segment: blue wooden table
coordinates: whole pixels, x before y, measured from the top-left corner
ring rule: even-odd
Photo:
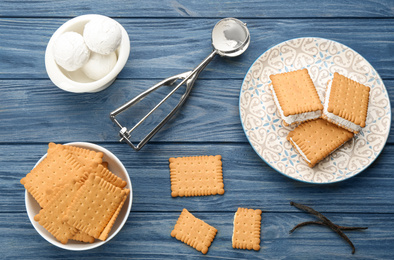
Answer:
[[[390,0],[269,1],[263,0],[237,1],[188,1],[184,0],[164,1],[91,1],[69,0],[65,1],[0,1],[0,247],[0,258],[13,259],[75,258],[106,259],[127,258],[160,259],[204,258],[317,259],[329,258],[394,259],[394,136],[390,133],[387,144],[378,158],[367,170],[346,181],[329,185],[314,185],[292,180],[278,173],[260,159],[247,141],[240,122],[238,103],[243,78],[251,64],[267,49],[283,41],[298,37],[319,37],[338,41],[352,48],[368,60],[381,76],[390,96],[394,96],[394,2]],[[24,188],[18,181],[28,173],[46,151],[48,142],[66,143],[76,141],[92,142],[110,150],[121,160],[129,172],[133,187],[133,206],[128,220],[119,234],[105,245],[89,251],[79,252],[66,251],[49,244],[33,228],[27,216],[24,201]],[[115,82],[106,90],[92,94],[74,94],[59,90],[48,78],[44,64],[45,48],[52,34],[66,21],[76,16],[93,13],[110,16],[122,24],[130,36],[131,48],[129,60]],[[201,74],[182,110],[140,152],[135,152],[127,145],[117,141],[117,128],[108,117],[111,111],[162,79],[191,69],[210,53],[211,29],[218,20],[225,17],[236,17],[247,23],[252,39],[249,49],[236,59],[216,58]],[[223,196],[171,198],[168,158],[172,157],[222,154],[225,192]],[[203,254],[169,236],[183,207],[219,230],[208,252]],[[262,209],[261,251],[253,251],[232,249],[231,242],[234,213],[238,207]],[[357,248],[354,256],[348,244],[328,228],[317,226],[306,227],[290,235],[289,230],[299,222],[315,218],[290,206],[290,201],[306,204],[320,211],[336,223],[342,225],[368,226],[369,230],[346,232]],[[154,124],[153,120],[148,122],[148,127]]]

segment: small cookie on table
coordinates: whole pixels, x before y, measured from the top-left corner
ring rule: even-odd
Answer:
[[[239,249],[246,249],[250,250],[252,249],[257,251],[260,250],[260,241],[261,221],[261,217],[262,211],[259,209],[255,210],[246,208],[239,208],[235,214],[234,219],[234,226],[232,240],[232,247]]]
[[[220,154],[215,156],[198,156],[186,157],[170,158],[169,161],[172,197],[195,196],[203,196],[220,194],[220,195],[224,194],[224,189],[222,169],[222,163]]]
[[[217,229],[213,227],[201,220],[192,215],[187,209],[184,209],[179,217],[175,226],[170,235],[183,242],[201,252],[205,255],[207,253],[209,248],[217,233]]]

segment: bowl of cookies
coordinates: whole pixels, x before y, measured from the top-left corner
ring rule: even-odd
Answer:
[[[93,249],[102,245],[109,241],[121,230],[128,218],[132,204],[132,185],[127,171],[123,164],[113,153],[102,147],[91,143],[81,142],[62,144],[49,143],[47,153],[41,158],[30,172],[19,182],[25,186],[25,203],[28,216],[34,228],[45,240],[58,247],[69,250],[78,251]]]

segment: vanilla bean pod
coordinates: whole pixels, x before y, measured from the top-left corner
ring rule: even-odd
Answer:
[[[303,222],[296,225],[293,229],[289,231],[289,233],[293,233],[297,228],[312,224],[327,226],[324,222],[320,221],[305,221],[307,222]],[[344,230],[359,230],[368,229],[368,227],[353,227],[341,226],[337,225],[339,229]]]
[[[338,227],[342,230],[364,230],[369,228],[367,227],[353,227],[339,226],[338,224]]]
[[[351,241],[341,230],[341,226],[339,226],[331,222],[329,219],[319,212],[307,206],[293,202],[290,202],[290,205],[294,206],[299,209],[307,212],[314,215],[320,219],[322,220],[322,222],[318,222],[318,221],[314,222],[312,221],[308,222],[304,222],[303,226],[310,224],[316,224],[321,225],[319,224],[325,225],[329,227],[344,239],[352,248],[352,254],[356,253],[355,252],[355,247]],[[360,229],[365,229],[367,228],[353,227],[343,227],[345,231],[346,230],[354,230],[355,228]],[[297,227],[298,225],[290,231],[290,233],[294,231]]]
[[[290,202],[290,205],[294,206],[301,210],[303,210],[316,216],[319,218],[328,226],[334,231],[342,237],[345,241],[349,243],[349,244],[352,248],[352,254],[356,253],[355,252],[355,248],[353,244],[347,236],[334,224],[327,218],[319,212],[307,206],[300,204],[292,202]]]

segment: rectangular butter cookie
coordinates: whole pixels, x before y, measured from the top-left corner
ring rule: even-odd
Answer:
[[[201,252],[205,255],[207,253],[209,248],[217,233],[217,229],[213,227],[201,220],[192,215],[187,209],[184,209],[179,217],[175,226],[170,235],[183,242]]]
[[[102,240],[106,240],[107,236],[119,213],[130,190],[117,187],[98,176],[90,175],[78,191],[73,201],[70,205],[63,219],[65,221],[70,225],[95,238]]]
[[[41,209],[39,213],[34,217],[34,220],[37,221],[49,232],[58,240],[63,244],[66,244],[68,240],[72,238],[76,234],[78,230],[74,227],[63,221],[63,216],[66,211],[68,206],[72,201],[79,188],[81,187],[81,184],[74,181],[68,183],[63,185],[56,193],[46,206],[45,208]]]
[[[262,211],[258,209],[256,210],[244,208],[238,208],[238,209],[234,216],[234,224],[232,240],[232,247],[239,249],[246,249],[250,250],[252,249],[257,251],[260,250],[260,243],[261,221],[261,217]]]
[[[172,197],[182,196],[204,196],[209,195],[224,194],[224,189],[222,169],[222,163],[220,154],[215,156],[198,156],[186,157],[170,158],[169,161]]]
[[[75,159],[71,153],[65,152],[62,150],[52,149],[54,144],[50,143],[47,156],[33,169],[23,178],[20,181],[24,186],[27,191],[31,194],[43,209],[54,194],[57,187],[74,180],[80,180],[84,175],[84,167]]]

